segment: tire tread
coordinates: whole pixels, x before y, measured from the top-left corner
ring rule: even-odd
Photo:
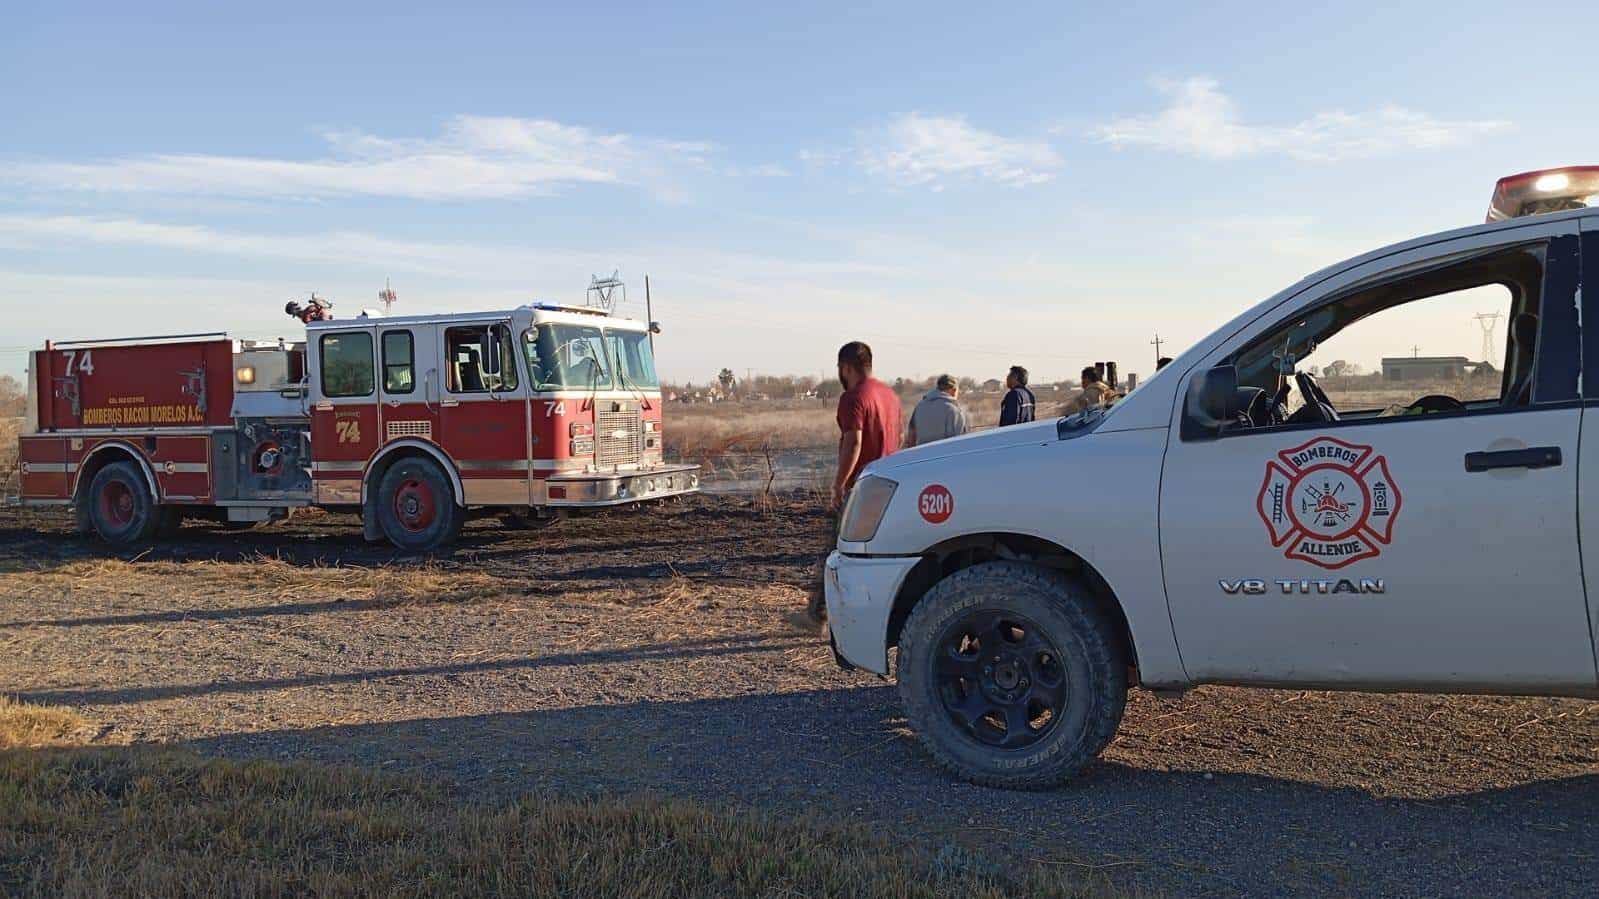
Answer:
[[[939,767],[956,776],[983,786],[1020,790],[1040,790],[1059,786],[1093,760],[1113,740],[1123,715],[1128,685],[1124,656],[1113,627],[1088,596],[1087,588],[1064,573],[1017,561],[985,562],[959,571],[941,580],[916,604],[904,626],[896,667],[898,690],[917,736]],[[975,768],[957,757],[924,726],[915,726],[940,713],[932,691],[919,689],[914,676],[907,678],[907,652],[915,662],[915,636],[925,633],[949,613],[947,608],[974,592],[1030,593],[1048,601],[1052,608],[1063,615],[1087,657],[1093,692],[1084,730],[1074,746],[1047,763],[1020,773],[999,774]]]

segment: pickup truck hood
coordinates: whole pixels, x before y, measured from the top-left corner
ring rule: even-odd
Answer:
[[[885,473],[919,463],[1003,449],[1014,446],[1053,443],[1059,439],[1056,419],[1051,419],[972,433],[900,451],[870,464],[865,471],[871,473]]]

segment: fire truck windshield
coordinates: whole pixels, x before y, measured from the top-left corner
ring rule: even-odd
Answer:
[[[564,389],[590,390],[612,388],[612,376],[603,333],[600,328],[584,325],[542,324],[524,334],[524,350],[535,388],[543,390]]]
[[[642,332],[607,330],[607,340],[622,386],[633,389],[655,389],[659,386],[653,358],[653,352],[648,334]]]

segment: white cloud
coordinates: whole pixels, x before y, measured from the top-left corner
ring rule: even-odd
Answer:
[[[1144,146],[1212,159],[1227,159],[1276,154],[1299,160],[1321,162],[1386,155],[1400,151],[1460,146],[1475,138],[1509,128],[1508,122],[1492,120],[1442,120],[1400,106],[1386,105],[1366,112],[1324,111],[1296,123],[1277,125],[1241,123],[1235,102],[1220,90],[1214,79],[1193,77],[1181,80],[1156,79],[1154,86],[1169,100],[1166,107],[1154,115],[1120,117],[1092,130],[1095,138],[1115,146]]]
[[[299,160],[193,154],[158,154],[94,162],[27,162],[0,164],[0,180],[45,188],[113,192],[154,192],[224,196],[322,199],[363,195],[428,200],[462,200],[515,197],[551,192],[564,186],[588,183],[647,183],[659,181],[671,170],[705,167],[714,149],[710,144],[641,138],[624,134],[608,134],[546,120],[505,117],[457,116],[449,121],[440,136],[422,139],[381,137],[360,132],[327,132],[330,154],[321,159]]]
[[[912,112],[896,118],[871,135],[857,153],[859,163],[867,172],[901,185],[928,186],[939,191],[951,180],[962,179],[992,182],[1008,186],[1021,186],[1050,180],[1063,161],[1048,143],[1008,138],[972,126],[962,117],[929,116]]]
[[[902,270],[874,262],[844,259],[819,261],[784,259],[685,247],[613,248],[606,253],[441,241],[398,240],[366,232],[346,231],[294,234],[265,234],[225,230],[199,225],[174,225],[136,219],[62,215],[50,216],[0,214],[0,249],[39,251],[85,244],[134,247],[257,259],[269,259],[364,270],[405,272],[470,279],[471,283],[529,284],[558,271],[567,280],[615,268],[619,258],[634,269],[648,271],[653,264],[665,269],[697,272],[696,281],[706,284],[760,284],[783,280],[819,278],[851,278],[864,275],[901,276]],[[717,272],[749,272],[751,277],[724,277]]]

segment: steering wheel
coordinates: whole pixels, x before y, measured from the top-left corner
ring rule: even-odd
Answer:
[[[1431,394],[1420,397],[1405,408],[1407,412],[1419,412],[1423,414],[1442,412],[1460,411],[1466,408],[1464,403],[1450,396],[1439,394]]]
[[[1313,376],[1305,372],[1297,372],[1294,376],[1299,391],[1305,403],[1301,411],[1309,421],[1326,422],[1338,420],[1338,414],[1325,393],[1316,382]]]

